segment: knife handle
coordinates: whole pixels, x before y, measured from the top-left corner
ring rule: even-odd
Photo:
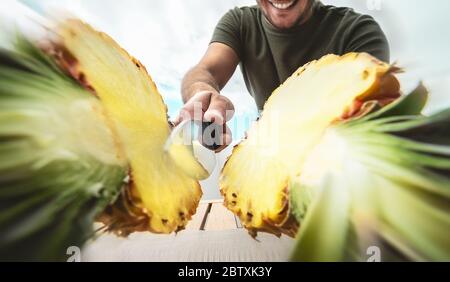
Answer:
[[[210,150],[215,151],[224,145],[222,144],[223,140],[222,141],[223,126],[226,126],[224,125],[219,125],[212,122],[202,122],[201,131],[200,131],[202,136],[199,136],[200,143],[205,147]]]

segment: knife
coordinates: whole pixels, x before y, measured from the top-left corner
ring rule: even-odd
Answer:
[[[185,120],[175,127],[174,127],[165,144],[164,151],[170,155],[177,165],[187,173],[191,175],[192,171],[193,163],[189,164],[189,158],[185,156],[185,152],[189,152],[196,160],[208,173],[208,177],[213,172],[217,165],[217,158],[214,151],[221,147],[220,143],[222,142],[222,126],[209,122],[201,122],[189,120]]]

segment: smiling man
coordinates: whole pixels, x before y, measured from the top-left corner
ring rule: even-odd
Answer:
[[[210,44],[204,56],[197,65],[186,74],[182,84],[182,94],[185,104],[176,122],[193,117],[194,105],[202,105],[203,120],[223,124],[231,118],[234,108],[230,100],[219,93],[230,79],[239,64],[248,90],[255,100],[260,111],[264,104],[274,90],[301,66],[310,61],[318,59],[327,54],[335,54],[342,55],[349,52],[367,52],[384,61],[389,62],[389,48],[387,40],[380,27],[371,16],[358,14],[351,9],[324,5],[320,1],[310,0],[258,0],[256,6],[235,8],[224,15],[216,27]],[[231,134],[225,131],[224,138],[225,145],[231,143]]]

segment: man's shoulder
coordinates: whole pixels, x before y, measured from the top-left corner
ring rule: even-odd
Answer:
[[[371,21],[375,23],[375,19],[370,15],[364,14],[357,12],[352,8],[346,7],[338,7],[330,5],[325,5],[320,3],[317,9],[321,17],[329,20],[339,22],[342,24],[354,25],[356,23],[363,21]]]
[[[342,46],[345,46],[343,52],[365,52],[370,53],[375,56],[384,61],[389,61],[389,45],[383,31],[377,21],[370,15],[359,13],[351,8],[321,5],[319,13],[321,14],[321,24],[334,27],[333,32],[333,36],[337,34],[340,41],[341,40]]]

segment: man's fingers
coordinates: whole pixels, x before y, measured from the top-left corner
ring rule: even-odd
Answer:
[[[183,117],[181,115],[181,111],[180,113],[176,118],[172,120],[172,123],[175,128],[177,126],[183,121]]]
[[[179,115],[171,122],[175,125],[174,126],[180,125],[179,124],[185,120],[195,120],[195,117],[194,110],[192,110],[188,108],[181,108]],[[196,119],[198,120],[202,120],[202,117],[200,117]]]
[[[175,126],[185,120],[206,121],[221,125],[232,119],[234,112],[234,107],[232,103],[229,99],[224,96],[212,93],[211,91],[203,91],[205,92],[200,92],[193,96],[184,106],[181,110],[179,115],[173,122]]]
[[[180,111],[179,115],[173,120],[174,125],[176,126],[180,123],[185,120],[192,120],[203,121],[203,114],[208,108],[210,104],[211,96],[214,94],[210,91],[203,91],[194,95],[183,107]]]
[[[224,132],[222,133],[222,137],[221,142],[222,140],[221,146],[217,149],[214,151],[217,153],[219,153],[228,147],[232,142],[232,135],[231,131],[228,126],[224,125]]]
[[[196,93],[185,105],[184,108],[188,109],[190,111],[194,109],[196,109],[200,110],[204,112],[208,109],[211,102],[212,97],[213,93],[210,91],[204,91]]]
[[[205,126],[199,133],[198,139],[203,146],[207,148],[216,152],[220,152],[225,148],[232,143],[232,134],[230,128],[226,124],[218,125],[213,123],[209,124],[204,123],[203,126]]]
[[[210,102],[209,106],[203,117],[205,121],[213,122],[217,124],[224,124],[232,118],[234,114],[234,107],[232,103],[229,99],[224,96],[218,95],[213,95]]]
[[[206,144],[206,140],[218,142],[219,148],[214,151],[216,152],[220,152],[232,143],[232,135],[230,129],[226,126],[226,122],[232,119],[234,112],[234,107],[231,101],[226,97],[210,91],[204,91],[196,94],[189,100],[181,110],[177,118],[173,119],[173,124],[176,126],[185,120],[190,120],[211,122],[218,126],[222,132],[220,140],[216,138],[209,138],[212,136],[202,136],[201,141],[205,147],[209,147],[214,144]],[[209,130],[206,130],[206,134],[210,134]],[[210,137],[205,139],[202,137]]]

